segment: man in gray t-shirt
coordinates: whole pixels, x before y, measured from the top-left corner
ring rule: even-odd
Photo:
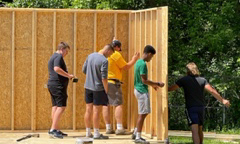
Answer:
[[[86,79],[84,87],[86,89],[94,91],[103,91],[104,89],[103,82],[102,84],[102,79],[107,79],[108,77],[108,61],[104,55],[96,52],[95,52],[91,54],[90,54],[86,60],[85,62],[82,70],[85,75],[86,73]]]
[[[113,46],[108,44],[103,49],[103,50],[97,53],[95,52],[89,55],[84,64],[82,70],[85,75],[86,73],[86,80],[84,86],[85,90],[85,94],[86,110],[84,118],[85,119],[86,133],[86,137],[94,137],[94,139],[108,139],[108,137],[103,135],[99,133],[99,117],[101,110],[102,105],[107,106],[108,104],[108,98],[107,94],[108,90],[108,62],[107,58],[113,54],[114,50]],[[93,120],[94,132],[94,136],[92,135],[90,130],[91,124],[91,114],[93,110]]]

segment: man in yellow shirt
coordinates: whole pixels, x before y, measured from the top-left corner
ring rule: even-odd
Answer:
[[[122,56],[120,52],[121,50],[121,42],[118,40],[113,40],[112,44],[115,50],[115,51],[108,59],[109,64],[108,73],[108,88],[109,86],[108,92],[109,106],[104,106],[103,109],[103,115],[106,125],[106,132],[107,134],[111,134],[115,133],[111,127],[110,118],[110,106],[114,106],[116,107],[115,112],[115,116],[117,123],[117,129],[115,132],[118,135],[122,135],[126,134],[126,132],[122,125],[123,104],[123,100],[121,84],[124,84],[120,81],[122,81],[122,74],[123,70],[127,70],[131,68],[135,63],[138,59],[140,55],[137,51],[132,58],[132,60],[127,63]]]

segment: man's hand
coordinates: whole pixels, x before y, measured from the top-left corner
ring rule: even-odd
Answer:
[[[226,107],[230,107],[230,101],[225,99],[224,98],[222,102]]]
[[[164,87],[165,84],[162,82],[158,82],[158,86],[160,87]]]
[[[136,61],[139,59],[140,55],[139,51],[138,53],[137,51],[132,58],[135,62]]]
[[[68,76],[69,80],[70,79],[74,78],[74,75],[70,74]]]
[[[153,86],[154,90],[156,90],[157,91],[159,87],[160,86]]]

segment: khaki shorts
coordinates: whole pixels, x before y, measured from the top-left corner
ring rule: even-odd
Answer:
[[[114,106],[122,105],[123,104],[123,100],[122,91],[121,84],[119,83],[114,84],[112,83],[108,83],[108,93],[109,105]]]
[[[140,93],[138,90],[134,89],[134,93],[137,99],[138,103],[138,114],[149,114],[151,111],[150,107],[150,103],[149,94],[147,93]]]

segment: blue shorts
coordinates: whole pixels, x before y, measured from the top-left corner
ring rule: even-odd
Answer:
[[[203,125],[204,121],[204,116],[205,112],[204,111],[205,107],[190,107],[192,108],[187,108],[185,111],[187,118],[189,126],[191,126],[193,124],[197,124],[201,126]]]

